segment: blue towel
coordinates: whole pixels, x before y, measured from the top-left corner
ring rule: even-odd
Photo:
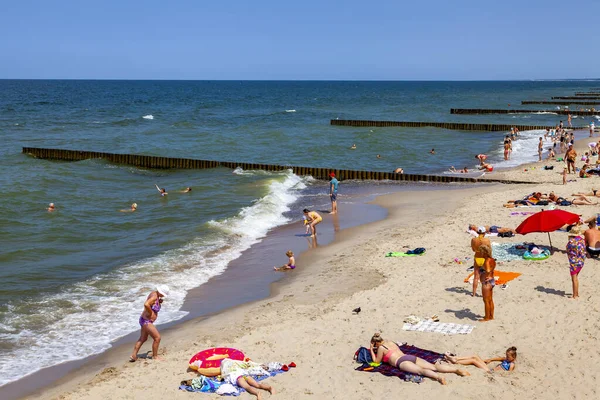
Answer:
[[[203,376],[193,379],[193,383],[191,386],[185,385],[180,385],[178,389],[183,390],[190,392],[215,393],[218,389],[223,383],[215,378],[211,378]],[[286,371],[278,370],[280,371],[273,371],[269,372],[269,375],[252,376],[257,382],[282,373]],[[239,390],[238,394],[231,394],[234,396],[239,396],[240,393],[245,391],[242,387],[236,386]]]

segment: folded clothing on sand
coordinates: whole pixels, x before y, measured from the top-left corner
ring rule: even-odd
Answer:
[[[385,257],[399,257],[416,256],[424,254],[427,250],[424,248],[417,248],[413,250],[409,250],[405,252],[390,252],[386,253]]]
[[[432,321],[422,321],[415,324],[405,323],[403,326],[403,330],[408,331],[431,332],[440,333],[449,335],[458,334],[467,334],[471,333],[475,326],[465,324],[445,323],[436,322]]]
[[[498,270],[494,271],[494,277],[496,285],[501,285],[506,283],[520,276],[521,274],[522,273],[510,272],[496,271]],[[472,283],[474,274],[470,273],[464,280],[465,283]]]
[[[406,381],[421,383],[423,379],[423,377],[419,375],[408,373],[386,363],[383,363],[378,366],[372,366],[367,363],[364,363],[355,369],[358,371],[373,372],[377,372],[387,376],[395,376]],[[399,346],[400,350],[407,355],[413,355],[431,363],[434,364],[443,358],[443,354],[419,348],[414,346],[404,344]],[[362,347],[355,353],[357,353],[362,349],[369,350],[363,347]]]

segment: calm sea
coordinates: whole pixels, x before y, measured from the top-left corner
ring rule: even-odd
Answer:
[[[327,207],[326,184],[292,174],[220,169],[197,171],[160,171],[113,165],[100,160],[66,163],[32,159],[20,153],[23,145],[208,159],[388,171],[400,166],[410,173],[433,173],[445,171],[450,165],[473,167],[475,153],[488,153],[497,166],[509,166],[535,160],[538,132],[527,132],[515,146],[514,160],[500,163],[502,133],[453,131],[431,128],[350,128],[329,126],[329,119],[361,119],[480,122],[555,125],[561,117],[549,114],[462,116],[449,114],[450,107],[493,108],[519,107],[521,100],[547,99],[599,86],[598,82],[319,82],[56,81],[0,81],[0,184],[3,190],[0,205],[0,353],[0,386],[39,369],[105,351],[115,339],[138,329],[137,318],[149,289],[158,282],[177,288],[167,310],[161,311],[161,324],[185,316],[180,309],[187,291],[222,273],[233,260],[273,228],[299,218],[302,207]],[[136,213],[120,213],[135,201],[140,206]],[[168,188],[168,198],[159,197],[154,185]],[[50,214],[44,210],[53,201],[59,211]],[[580,118],[573,121],[580,126],[590,122]],[[191,185],[192,193],[178,192]],[[552,109],[551,105],[526,108]],[[435,147],[435,157],[427,152]]]

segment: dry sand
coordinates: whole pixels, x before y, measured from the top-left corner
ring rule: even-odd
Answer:
[[[234,308],[209,318],[189,321],[164,332],[162,345],[165,361],[126,362],[132,345],[117,347],[56,385],[29,397],[71,399],[140,399],[144,398],[183,399],[217,398],[217,396],[178,391],[179,381],[196,376],[186,368],[190,356],[206,347],[227,346],[241,349],[255,361],[295,362],[299,367],[269,380],[278,393],[263,398],[284,399],[328,399],[415,398],[496,399],[597,398],[600,352],[599,296],[594,284],[600,281],[600,261],[588,260],[580,276],[580,299],[570,299],[571,284],[565,252],[557,252],[546,261],[524,261],[500,262],[496,269],[523,273],[503,290],[498,287],[494,290],[496,320],[486,323],[476,322],[483,314],[483,299],[470,297],[470,285],[463,283],[468,265],[454,263],[453,258],[471,257],[470,235],[464,232],[468,223],[516,227],[525,217],[511,215],[515,210],[503,208],[501,203],[538,190],[566,196],[573,192],[598,187],[599,178],[579,179],[564,186],[556,178],[557,173],[530,166],[500,173],[506,178],[523,180],[523,176],[543,183],[531,185],[485,185],[454,190],[400,193],[380,197],[375,201],[389,209],[388,219],[342,232],[341,239],[330,245],[311,250],[299,258],[298,267],[286,280],[275,285],[271,298]],[[488,374],[469,366],[470,377],[447,376],[447,387],[428,380],[419,385],[380,375],[356,371],[352,357],[358,346],[367,345],[373,332],[382,332],[382,337],[441,352],[450,351],[463,355],[478,354],[485,358],[503,355],[507,346],[517,346],[519,354],[515,372]],[[468,323],[477,326],[472,334],[448,336],[432,333],[402,331],[403,319],[410,314],[425,316],[437,314],[442,322]],[[428,248],[424,256],[410,258],[384,258],[386,251],[403,251],[403,246]],[[512,238],[491,238],[495,242],[519,242],[525,240],[547,245],[547,234],[531,234]],[[600,206],[580,206],[564,208],[587,217],[600,210]],[[556,248],[564,250],[567,239],[566,233],[556,232],[551,235]],[[351,310],[359,306],[363,309],[359,315],[353,315]],[[150,350],[150,341],[141,349]],[[538,211],[534,207],[518,211]]]

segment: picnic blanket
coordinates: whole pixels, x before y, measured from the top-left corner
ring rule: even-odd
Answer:
[[[501,285],[506,283],[520,276],[521,274],[522,273],[510,272],[505,272],[496,270],[495,272],[494,270],[494,277],[496,285]],[[465,283],[469,283],[472,282],[474,273],[470,273],[464,280]]]
[[[402,329],[406,331],[431,332],[440,333],[449,335],[460,334],[468,334],[472,332],[475,326],[465,324],[445,323],[435,322],[430,320],[428,321],[422,321],[415,324],[405,323]]]
[[[371,372],[377,372],[387,376],[394,376],[406,381],[420,383],[423,381],[423,377],[419,375],[408,373],[386,363],[383,363],[378,366],[372,366],[368,363],[364,363],[355,369],[358,371]],[[443,354],[423,349],[411,345],[403,344],[399,346],[400,350],[405,354],[413,355],[425,360],[433,364],[434,364],[443,358]]]

